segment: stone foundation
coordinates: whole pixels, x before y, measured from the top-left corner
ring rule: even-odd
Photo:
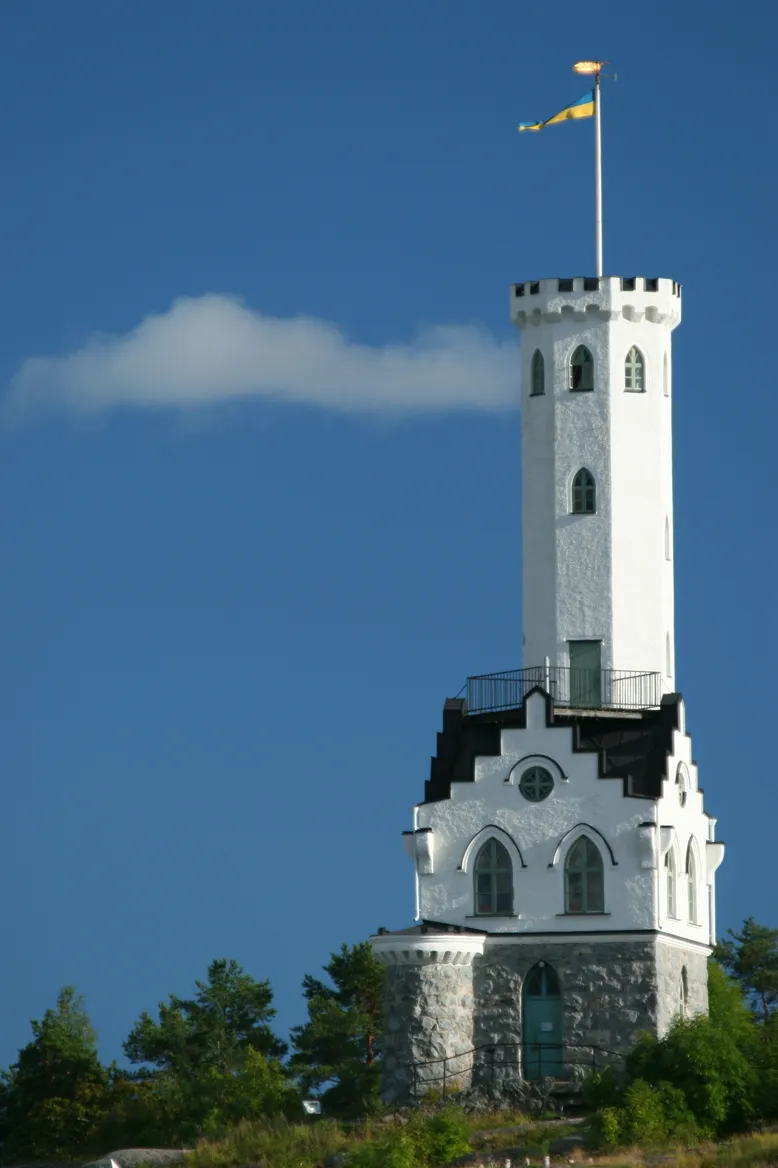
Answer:
[[[680,1011],[682,976],[685,969],[686,1015],[707,1011],[707,955],[655,936],[562,942],[542,939],[491,942],[487,936],[423,938],[401,950],[383,936],[375,954],[387,963],[386,1020],[383,1053],[383,1095],[386,1102],[404,1102],[434,1086],[442,1087],[445,1064],[446,1083],[465,1089],[475,1082],[514,1080],[522,1074],[522,988],[528,971],[541,960],[554,968],[560,982],[563,1053],[560,1058],[565,1067],[603,1065],[630,1050],[644,1030],[662,1036]]]

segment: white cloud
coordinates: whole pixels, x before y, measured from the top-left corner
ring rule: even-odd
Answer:
[[[500,410],[518,405],[518,359],[515,347],[474,326],[444,326],[426,330],[411,342],[371,347],[350,341],[335,325],[311,317],[275,318],[250,309],[233,297],[213,294],[177,300],[166,313],[146,317],[133,331],[123,335],[94,336],[84,347],[63,356],[26,358],[11,383],[9,405],[17,412],[56,404],[86,413],[120,405],[150,408],[187,408],[255,398],[304,403],[341,411],[412,413],[458,410]]]

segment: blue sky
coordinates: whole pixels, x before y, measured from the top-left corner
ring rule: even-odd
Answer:
[[[512,2],[315,0],[164,0],[6,0],[0,11],[0,290],[3,326],[0,332],[0,679],[2,704],[0,852],[6,881],[0,1065],[7,1065],[64,982],[84,992],[107,1059],[115,1056],[135,1017],[172,992],[186,994],[214,956],[231,956],[274,985],[281,1033],[304,1016],[299,984],[341,943],[411,921],[414,889],[400,836],[422,791],[445,697],[457,693],[467,675],[519,665],[521,637],[519,414],[512,404],[519,359],[508,316],[508,284],[532,277],[589,273],[593,267],[591,122],[518,137],[516,122],[548,116],[585,89],[570,70],[578,56],[603,55],[619,70],[604,94],[605,271],[667,276],[684,283],[684,323],[674,336],[676,663],[708,805],[730,850],[718,877],[721,930],[749,915],[778,926],[769,860],[777,805],[772,723],[777,694],[775,491],[776,136],[773,55],[778,19],[774,5],[691,4],[526,5]],[[273,369],[256,372],[257,344]]]

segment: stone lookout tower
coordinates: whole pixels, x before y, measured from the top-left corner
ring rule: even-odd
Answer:
[[[510,289],[511,316],[521,334],[524,644],[522,669],[468,678],[466,699],[447,699],[426,789],[404,841],[415,870],[416,926],[373,937],[374,952],[387,968],[387,1013],[383,1058],[385,1099],[401,1101],[425,1084],[439,1086],[444,1075],[466,1086],[480,1074],[565,1077],[573,1065],[605,1061],[630,1048],[644,1029],[662,1035],[676,1016],[707,1011],[707,963],[715,937],[715,874],[725,847],[715,840],[715,821],[704,809],[674,661],[671,335],[681,318],[681,287],[669,278],[577,277],[523,282]]]

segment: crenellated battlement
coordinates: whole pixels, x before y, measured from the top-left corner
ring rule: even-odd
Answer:
[[[574,277],[547,279],[518,283],[511,286],[510,299],[511,319],[518,328],[568,319],[575,321],[613,321],[621,318],[636,323],[643,321],[675,327],[681,321],[681,285],[671,279],[639,277]]]

